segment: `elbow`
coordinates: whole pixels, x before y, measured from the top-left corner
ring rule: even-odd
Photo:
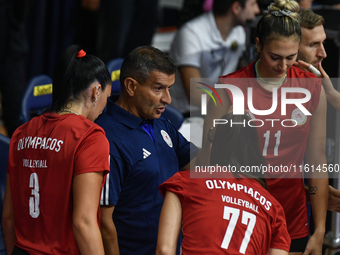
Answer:
[[[81,235],[91,229],[96,228],[98,227],[97,222],[97,221],[92,219],[86,218],[80,218],[78,219],[74,219],[73,222],[73,230],[75,235]]]
[[[73,223],[73,231],[76,236],[77,236],[77,234],[82,232],[82,230],[86,228],[86,223],[79,220],[74,220]]]
[[[3,214],[2,221],[2,227],[4,232],[9,229],[14,229],[14,218],[10,216],[8,217],[7,217],[4,215]]]
[[[156,255],[172,255],[177,253],[172,252],[172,250],[166,245],[160,245],[158,244],[156,248]]]

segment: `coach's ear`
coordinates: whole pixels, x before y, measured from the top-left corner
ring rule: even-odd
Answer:
[[[135,91],[137,86],[137,81],[134,79],[130,77],[129,77],[124,80],[124,86],[126,90],[128,95],[131,97],[133,97],[135,95]]]

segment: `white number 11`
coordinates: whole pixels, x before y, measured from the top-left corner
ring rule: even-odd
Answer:
[[[263,151],[263,156],[267,156],[267,151],[269,143],[270,137],[270,132],[269,130],[262,136],[266,139],[265,140]],[[273,136],[276,137],[276,143],[274,149],[274,156],[278,156],[279,153],[278,150],[280,144],[281,132],[280,130]]]

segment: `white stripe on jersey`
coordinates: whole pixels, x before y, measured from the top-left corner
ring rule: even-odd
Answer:
[[[101,205],[109,205],[109,186],[110,174],[109,172],[106,176],[106,181],[103,187],[101,195],[100,204]]]

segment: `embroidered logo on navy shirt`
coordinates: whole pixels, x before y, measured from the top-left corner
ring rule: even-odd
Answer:
[[[151,153],[144,148],[143,149],[143,159],[144,159],[151,155]]]
[[[161,129],[161,134],[164,140],[168,145],[171,149],[173,146],[172,141],[170,137],[166,131],[162,130]]]

